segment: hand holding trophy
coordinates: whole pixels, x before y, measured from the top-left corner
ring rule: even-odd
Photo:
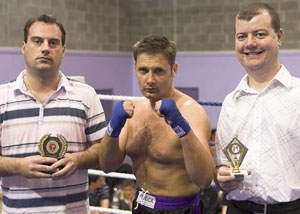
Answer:
[[[233,168],[232,170],[232,174],[234,175],[236,179],[244,179],[244,177],[248,175],[248,174],[247,170],[241,170],[240,167],[245,156],[248,150],[249,149],[236,138],[233,138],[232,140],[223,150],[227,158],[231,163]]]

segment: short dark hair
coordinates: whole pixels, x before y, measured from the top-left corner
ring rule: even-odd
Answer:
[[[55,16],[52,15],[48,15],[44,14],[37,17],[33,17],[29,18],[25,25],[24,30],[24,42],[27,43],[29,30],[33,23],[38,22],[42,22],[48,24],[55,24],[60,28],[62,36],[61,35],[62,45],[64,46],[66,38],[66,33],[64,28],[62,24]]]
[[[132,48],[133,48],[133,53],[135,61],[136,63],[138,55],[144,53],[152,55],[158,54],[160,53],[166,56],[170,65],[171,69],[172,68],[174,63],[175,63],[176,53],[176,43],[163,36],[157,35],[149,35],[135,43]]]
[[[240,10],[237,15],[236,18],[240,20],[244,20],[249,21],[254,17],[262,13],[264,10],[268,12],[271,18],[271,25],[272,27],[276,33],[279,32],[280,28],[280,20],[279,15],[276,10],[269,5],[265,3],[261,2],[255,2],[257,3],[253,3],[249,4]]]
[[[136,185],[135,181],[131,180],[126,180],[128,179],[124,180],[122,183],[122,187],[124,188],[125,187],[131,186],[132,187],[136,187]]]
[[[88,175],[89,185],[92,181],[93,183],[97,182],[97,181],[99,177],[98,175],[94,175],[90,174]]]

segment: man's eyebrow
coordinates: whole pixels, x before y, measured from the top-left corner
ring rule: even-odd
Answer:
[[[36,36],[31,36],[31,39],[44,39],[42,37]]]

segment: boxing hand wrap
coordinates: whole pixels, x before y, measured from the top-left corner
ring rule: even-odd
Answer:
[[[168,118],[166,119],[172,123],[170,124],[173,130],[175,131],[179,138],[181,138],[187,134],[190,130],[190,128],[189,124],[182,116],[177,107],[175,102],[172,99],[168,98],[163,98],[162,101],[161,105],[159,110],[161,114],[163,114]]]
[[[112,117],[107,128],[107,132],[109,136],[114,137],[114,138],[119,137],[121,130],[125,124],[127,119],[129,117],[128,113],[124,110],[123,106],[123,102],[125,101],[119,101],[115,106],[114,108]]]

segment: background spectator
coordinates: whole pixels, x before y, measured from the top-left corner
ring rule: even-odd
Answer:
[[[109,208],[109,202],[110,196],[109,191],[109,187],[105,182],[105,177],[101,176],[93,175],[89,175],[89,200],[90,206],[94,206],[98,207]],[[91,214],[97,214],[101,212],[92,211]]]
[[[127,210],[132,210],[132,203],[134,199],[136,191],[136,185],[134,181],[132,180],[124,180],[122,184],[122,189],[119,190],[114,194],[112,202],[112,208],[116,209]]]

